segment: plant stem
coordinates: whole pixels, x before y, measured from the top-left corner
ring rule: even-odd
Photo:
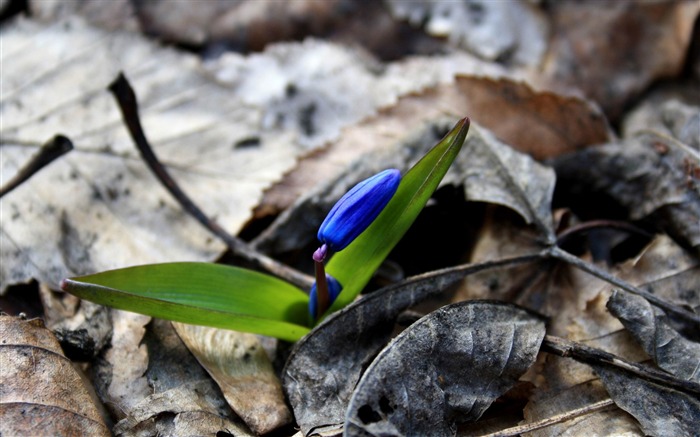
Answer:
[[[145,135],[139,118],[137,98],[126,77],[121,72],[108,88],[116,99],[129,132],[144,160],[158,179],[187,212],[215,235],[221,239],[233,253],[253,263],[261,268],[306,290],[310,288],[314,280],[309,276],[277,261],[253,249],[245,242],[227,232],[217,223],[206,215],[182,190],[170,175],[154,153]]]
[[[626,291],[645,298],[652,304],[693,324],[696,329],[700,329],[700,315],[687,310],[677,305],[665,301],[659,297],[647,291],[632,285],[625,281],[620,279],[600,268],[590,263],[586,262],[556,246],[552,246],[549,251],[549,256],[566,262],[576,267],[610,283]]]
[[[312,314],[312,318],[318,319],[321,315],[325,313],[330,306],[330,296],[323,261],[315,261],[316,293],[316,314]]]

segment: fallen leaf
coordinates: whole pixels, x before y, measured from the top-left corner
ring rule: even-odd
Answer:
[[[644,435],[633,417],[613,406],[609,409],[579,416],[566,421],[527,433],[527,437],[550,437],[591,435],[612,435],[630,437],[640,437]],[[536,394],[523,411],[525,419],[524,423],[535,423],[575,409],[589,406],[608,398],[609,396],[599,379],[584,382],[562,390]],[[568,360],[558,357],[550,357],[549,359],[560,361]]]
[[[270,361],[257,336],[251,334],[173,322],[173,327],[187,347],[216,382],[230,406],[256,434],[265,434],[291,422],[292,416],[285,403],[280,382],[273,369]]]
[[[696,174],[700,166],[700,158],[696,151],[657,133],[650,132],[616,143],[610,143],[600,147],[592,148],[556,159],[554,163],[561,184],[567,187],[567,192],[580,196],[584,194],[602,196],[613,201],[625,209],[632,220],[646,219],[667,233],[683,246],[691,248],[700,254],[700,179]]]
[[[456,86],[467,107],[465,111],[475,122],[488,128],[501,140],[519,151],[527,153],[540,160],[575,151],[591,145],[601,144],[612,140],[613,134],[604,115],[595,104],[579,97],[558,94],[551,91],[534,89],[528,82],[518,81],[511,78],[494,78],[471,75],[459,75],[456,79]]]
[[[77,148],[2,199],[2,247],[0,289],[34,278],[55,288],[63,277],[137,264],[171,260],[213,260],[225,246],[211,237],[194,219],[188,217],[139,160],[113,100],[106,88],[121,69],[133,78],[141,107],[145,129],[155,149],[174,176],[205,211],[231,232],[237,232],[248,218],[262,190],[294,164],[294,146],[281,134],[259,134],[262,111],[251,107],[200,73],[198,59],[159,47],[137,35],[121,32],[103,32],[72,19],[47,26],[24,19],[3,27],[4,60],[14,66],[3,76],[2,91],[3,142],[0,166],[3,181],[12,176],[45,139],[60,131],[72,138]],[[261,138],[254,148],[235,148],[235,144],[250,137]]]
[[[455,423],[477,420],[494,400],[507,391],[534,362],[545,333],[544,321],[520,308],[503,303],[473,301],[449,305],[429,314],[402,332],[377,356],[358,383],[347,411],[344,435],[390,434],[447,435],[455,434]]]
[[[692,85],[665,86],[652,93],[626,115],[622,123],[623,137],[629,137],[651,130],[673,137],[695,150],[700,150],[700,94]]]
[[[0,314],[0,363],[0,410],[0,433],[7,435],[55,435],[76,436],[83,435],[110,436],[109,432],[83,381],[71,362],[63,354],[57,340],[39,319],[28,321]]]
[[[147,356],[146,366],[130,385],[134,386],[138,380],[147,385],[144,391],[133,390],[127,398],[104,398],[103,402],[111,408],[114,416],[119,420],[112,431],[117,435],[200,435],[215,436],[222,431],[238,436],[251,436],[255,435],[236,417],[216,385],[199,364],[182,342],[168,321],[154,319],[139,342],[140,347]],[[94,377],[99,393],[108,393],[112,378],[119,378],[124,383],[128,383],[111,362],[97,360]],[[127,353],[133,346],[121,345],[120,350]]]
[[[533,224],[544,242],[551,243],[555,240],[552,217],[551,204],[555,181],[555,172],[550,168],[542,165],[529,156],[518,152],[495,138],[489,131],[476,125],[472,128],[452,174],[458,174],[456,182],[448,177],[446,182],[464,185],[465,195],[467,200],[499,204],[514,210],[529,224]]]
[[[700,4],[691,1],[642,3],[623,1],[602,9],[594,2],[561,1],[553,4],[550,13],[551,27],[550,43],[540,75],[543,82],[554,82],[583,90],[585,95],[599,104],[612,120],[617,120],[625,106],[657,79],[676,76],[681,72],[693,32],[693,25],[700,10]]]
[[[617,405],[632,415],[640,424],[645,435],[652,435],[662,437],[672,437],[682,435],[695,435],[700,427],[700,400],[695,396],[655,384],[636,377],[632,377],[622,371],[601,366],[594,366],[597,374],[601,377],[606,389]]]
[[[617,289],[611,296],[607,306],[611,313],[621,321],[627,330],[631,332],[635,339],[659,367],[683,379],[700,382],[700,346],[698,342],[685,337],[674,328],[663,311],[655,308],[644,298]],[[650,284],[646,284],[644,288],[649,289],[652,293],[654,289],[665,290],[666,295],[672,294],[684,304],[694,307],[700,307],[700,296],[697,291],[700,287],[700,268],[696,268],[669,276]]]
[[[390,0],[386,2],[392,12],[397,18],[407,20],[415,26],[424,28],[427,33],[434,36],[445,37],[454,45],[465,49],[485,59],[512,64],[538,65],[547,47],[548,22],[540,9],[532,3],[524,2],[512,2],[508,3],[483,1],[457,2],[411,1]]]

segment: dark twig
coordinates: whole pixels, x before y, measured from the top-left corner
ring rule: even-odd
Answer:
[[[652,304],[693,324],[696,329],[700,329],[700,315],[687,310],[684,308],[665,301],[659,297],[647,291],[632,285],[625,281],[620,279],[600,268],[590,263],[586,262],[556,246],[552,246],[549,251],[549,255],[554,258],[564,261],[576,267],[629,292],[645,298]]]
[[[142,128],[138,112],[138,106],[136,96],[128,81],[121,72],[118,77],[110,84],[109,89],[117,101],[125,123],[144,160],[159,180],[185,210],[225,243],[232,252],[253,263],[265,270],[304,289],[309,289],[313,283],[313,278],[279,262],[251,248],[248,244],[227,232],[217,223],[211,219],[186,195],[160,162],[153,151]]]
[[[628,361],[611,353],[579,343],[546,334],[541,348],[543,351],[564,357],[569,357],[584,363],[611,367],[636,376],[644,380],[681,391],[696,396],[700,395],[700,384],[692,381],[677,378],[670,374],[652,367]]]
[[[568,228],[561,232],[557,237],[557,245],[560,246],[569,238],[574,235],[587,231],[595,229],[615,229],[644,236],[645,237],[652,237],[652,234],[638,227],[627,222],[611,220],[593,220],[575,225]]]
[[[73,149],[73,144],[68,138],[62,135],[57,135],[41,146],[37,154],[34,155],[26,165],[19,170],[17,174],[0,189],[0,198],[26,181],[43,168],[61,156]]]

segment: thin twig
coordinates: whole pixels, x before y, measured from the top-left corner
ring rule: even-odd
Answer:
[[[678,378],[670,374],[652,367],[628,361],[620,357],[603,350],[591,347],[586,345],[546,334],[541,347],[542,350],[559,356],[571,358],[583,363],[611,367],[636,376],[647,381],[688,393],[694,396],[700,395],[700,384],[692,381]]]
[[[621,221],[609,220],[593,220],[575,225],[568,228],[562,232],[557,237],[557,245],[561,246],[564,241],[576,234],[594,229],[616,229],[644,236],[645,237],[652,237],[652,234],[630,223]]]
[[[647,291],[632,285],[625,281],[620,279],[600,268],[590,263],[586,262],[556,246],[552,246],[549,251],[549,255],[554,258],[564,261],[572,265],[631,293],[645,298],[652,304],[693,324],[696,329],[700,329],[700,315],[687,310],[684,308],[665,301],[659,297]]]
[[[34,155],[27,164],[18,171],[16,175],[3,186],[0,190],[0,198],[25,182],[43,168],[55,160],[73,149],[73,144],[68,138],[62,135],[57,135],[42,145],[37,154]]]
[[[204,226],[223,241],[233,253],[255,264],[261,268],[304,289],[309,289],[313,283],[313,278],[279,262],[253,249],[245,242],[227,232],[217,223],[206,215],[182,190],[170,175],[154,153],[143,131],[138,112],[138,105],[135,93],[124,75],[120,73],[118,77],[110,84],[109,89],[117,101],[125,123],[132,138],[146,163],[158,179],[185,210]]]
[[[607,409],[611,406],[615,405],[612,399],[609,398],[583,407],[562,413],[534,422],[508,428],[497,432],[482,435],[479,437],[511,437],[518,436],[525,433],[530,432],[580,417]]]

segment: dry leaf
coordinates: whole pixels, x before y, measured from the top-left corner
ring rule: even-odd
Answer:
[[[266,434],[292,421],[292,415],[286,405],[280,382],[272,367],[270,361],[257,336],[251,334],[173,322],[173,327],[188,348],[216,382],[230,406],[256,434]]]
[[[399,0],[390,0],[386,2],[397,18],[407,20],[415,26],[424,27],[425,31],[433,36],[446,37],[452,44],[465,49],[485,59],[510,64],[537,65],[546,50],[547,42],[548,24],[546,18],[536,6],[528,2],[497,2],[478,0],[466,2],[441,2],[422,0],[407,2]]]
[[[72,363],[64,356],[58,342],[51,332],[45,328],[39,319],[27,321],[15,317],[0,315],[0,402],[0,432],[4,435],[20,435],[109,436],[110,432],[105,425],[99,412]]]
[[[243,436],[253,435],[240,421],[229,407],[217,386],[200,366],[172,328],[170,322],[154,319],[145,330],[136,328],[133,335],[127,331],[115,330],[116,340],[103,359],[96,361],[93,377],[99,393],[118,422],[112,431],[117,435],[190,435],[215,436],[221,431]],[[115,323],[116,330],[120,323]],[[122,362],[115,362],[117,358]]]
[[[603,8],[595,2],[568,1],[553,2],[550,14],[552,28],[551,41],[542,73],[543,81],[552,81],[583,90],[587,97],[597,102],[613,120],[619,117],[625,105],[647,88],[654,80],[677,75],[681,72],[693,31],[693,25],[700,10],[700,3],[693,1],[661,2],[639,2],[625,1],[613,2]]]
[[[534,362],[545,334],[544,320],[513,305],[484,301],[470,301],[445,306],[420,319],[400,334],[379,353],[362,377],[355,390],[347,411],[344,435],[351,436],[377,435],[453,435],[456,430],[455,424],[477,420],[494,400],[510,389]]]
[[[631,220],[646,219],[670,235],[679,243],[700,253],[700,174],[700,155],[689,147],[652,131],[623,141],[585,150],[558,158],[554,163],[561,184],[565,185],[568,193],[591,194],[609,199],[626,210]]]
[[[121,69],[133,79],[141,105],[144,125],[157,153],[183,187],[211,215],[228,230],[236,233],[247,219],[262,190],[294,164],[294,146],[280,133],[259,135],[262,113],[200,74],[197,58],[160,48],[136,35],[95,30],[75,20],[45,26],[23,19],[3,28],[4,60],[14,65],[3,77],[1,173],[3,181],[12,176],[44,140],[59,131],[71,137],[77,149],[2,199],[2,248],[0,288],[35,277],[55,288],[62,277],[136,264],[172,260],[212,260],[225,247],[210,236],[195,220],[187,216],[138,159],[114,102],[105,88]],[[252,137],[261,138],[256,148],[235,148],[236,143]]]

